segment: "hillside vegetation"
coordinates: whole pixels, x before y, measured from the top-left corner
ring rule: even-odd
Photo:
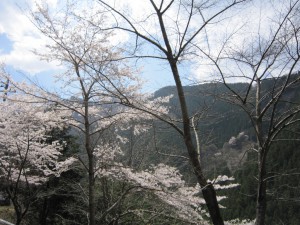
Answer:
[[[218,174],[233,175],[241,185],[238,191],[227,191],[228,198],[225,202],[226,209],[223,210],[223,214],[226,220],[236,218],[247,219],[254,219],[255,211],[257,172],[257,155],[253,148],[255,147],[256,141],[252,125],[247,115],[239,106],[223,100],[222,96],[228,95],[228,90],[222,83],[211,83],[185,87],[187,102],[191,113],[201,112],[198,124],[199,129],[197,131],[201,141],[201,153],[202,163],[206,171],[213,177]],[[283,141],[273,142],[267,163],[268,171],[268,207],[266,224],[300,224],[300,188],[300,166],[299,135],[300,128],[299,125],[290,128],[282,133],[280,137]],[[285,102],[300,104],[300,85],[297,83],[286,90],[279,110],[283,110],[287,107]],[[178,101],[175,93],[175,87],[170,86],[158,90],[155,94],[156,97],[174,95],[170,105],[172,108],[171,112],[177,113]],[[182,146],[172,134],[162,131],[164,134],[159,142],[168,146],[172,143],[175,146]],[[282,80],[267,79],[263,81],[262,85],[265,92],[271,89],[275,82],[284,82]],[[234,83],[229,86],[238,92],[243,92],[248,84],[238,83]],[[177,166],[181,168],[185,160],[178,161]],[[184,151],[178,149],[177,154],[184,155]],[[296,79],[298,75],[294,75],[291,79]]]

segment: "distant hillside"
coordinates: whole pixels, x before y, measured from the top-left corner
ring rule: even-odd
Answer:
[[[241,132],[246,132],[250,140],[255,140],[250,122],[247,115],[236,105],[227,103],[227,102],[220,100],[219,96],[231,94],[224,84],[220,83],[209,83],[184,87],[187,104],[190,115],[192,115],[197,112],[204,112],[198,126],[203,130],[199,131],[199,135],[207,136],[210,133],[214,139],[214,144],[219,148],[233,136],[237,135]],[[179,118],[181,117],[176,87],[174,86],[168,86],[158,90],[154,93],[154,97],[161,97],[171,95],[175,96],[170,101],[171,112]],[[283,97],[283,102],[297,102],[300,104],[300,84],[297,83],[287,89]],[[262,82],[262,87],[265,93],[272,89],[274,86],[279,87],[284,81],[284,79],[267,79]],[[229,87],[239,93],[246,93],[249,84],[243,83],[235,83],[233,84],[229,84]],[[256,94],[250,89],[250,96],[254,96]],[[290,79],[295,79],[299,75],[293,75]],[[281,107],[285,107],[284,103],[282,103]]]
[[[238,106],[227,103],[221,100],[216,96],[227,93],[228,89],[221,83],[211,83],[209,84],[204,84],[184,87],[188,108],[191,116],[192,115],[197,112],[205,111],[202,115],[199,124],[199,135],[203,135],[207,137],[208,134],[212,135],[214,144],[219,148],[233,136],[235,136],[242,131],[246,131],[250,129],[251,125],[246,114],[242,112]],[[174,96],[171,100],[170,104],[171,108],[171,112],[180,118],[180,113],[176,91],[176,87],[172,86],[167,86],[155,92],[154,96],[157,97],[172,95]],[[247,84],[242,83],[230,84],[236,91],[241,92],[246,89]]]
[[[255,199],[257,167],[256,161],[258,156],[251,150],[255,145],[255,139],[254,132],[248,117],[239,107],[221,100],[218,96],[228,94],[228,90],[222,83],[211,83],[184,87],[188,107],[191,116],[196,112],[203,112],[198,125],[198,132],[201,142],[201,155],[205,171],[212,176],[219,174],[233,175],[241,185],[239,191],[224,193],[229,196],[228,200],[224,204],[228,208],[224,210],[224,219],[241,218],[251,218],[255,213]],[[268,195],[269,201],[266,224],[274,224],[274,221],[281,221],[280,224],[300,224],[300,191],[300,159],[299,142],[294,141],[274,143],[268,158],[268,170],[273,178],[269,180],[269,186]],[[170,130],[166,132],[161,131],[158,140],[160,149],[167,149],[171,147],[169,154],[175,154],[186,155],[186,151],[181,139],[177,137],[174,131]],[[277,110],[278,115],[282,111],[287,109],[287,103],[300,104],[300,84],[296,83],[285,91]],[[172,86],[167,86],[155,92],[154,97],[160,97],[174,95],[169,104],[171,108],[170,112],[174,115],[180,118],[180,113],[176,91],[176,87]],[[265,79],[262,85],[263,91],[266,97],[265,102],[273,96],[267,93],[274,88],[280,88],[285,79]],[[282,138],[293,139],[299,139],[300,129],[300,125],[292,127],[292,132],[286,132],[282,134]],[[190,169],[187,162],[181,159],[170,159],[169,162],[174,164],[182,170],[188,170]],[[247,84],[243,83],[237,83],[228,85],[237,92],[242,93],[247,90]],[[255,96],[254,90],[250,90],[250,96]],[[290,79],[295,79],[299,75],[293,75]],[[186,171],[186,174],[191,173]]]

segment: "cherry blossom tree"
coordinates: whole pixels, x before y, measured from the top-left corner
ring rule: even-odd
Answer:
[[[127,195],[131,192],[150,192],[156,196],[162,203],[169,206],[169,208],[165,210],[170,213],[168,217],[191,224],[199,224],[206,223],[207,212],[203,206],[205,205],[205,200],[201,197],[199,184],[192,186],[188,185],[183,179],[178,169],[164,164],[153,165],[143,170],[136,170],[123,164],[122,162],[118,160],[118,156],[123,154],[122,150],[114,144],[106,145],[102,144],[95,149],[95,153],[97,165],[97,169],[96,176],[100,178],[105,177],[112,180],[126,182],[129,186],[123,193],[123,195]],[[240,185],[233,182],[235,178],[224,176],[218,176],[215,180],[210,181],[214,186],[216,190],[234,188]],[[145,213],[151,213],[155,215],[155,211],[151,211],[148,209],[139,208],[135,209],[131,209],[130,213],[141,216]],[[107,211],[111,210],[118,204],[117,200]],[[227,197],[225,196],[218,196],[218,202]],[[123,214],[127,214],[124,210]],[[166,216],[162,214],[159,216]]]
[[[2,186],[7,193],[14,206],[16,214],[16,224],[19,225],[27,212],[37,191],[36,187],[44,183],[52,176],[60,176],[61,173],[69,169],[76,159],[72,157],[62,160],[61,157],[64,143],[54,140],[49,143],[49,134],[52,129],[62,129],[67,126],[66,119],[67,114],[62,114],[55,110],[53,105],[45,103],[35,103],[37,100],[32,97],[24,94],[17,91],[17,92],[5,97],[7,100],[0,103],[1,118],[0,119],[0,178],[2,182]],[[1,78],[10,79],[2,70]],[[22,196],[22,190],[25,190],[26,194]]]
[[[139,99],[145,102],[149,95],[140,93],[141,82],[136,75],[136,72],[123,62],[116,60],[121,57],[122,51],[109,43],[109,39],[113,38],[112,32],[104,32],[91,23],[100,24],[105,22],[105,18],[101,15],[90,14],[88,20],[81,18],[81,14],[74,9],[72,4],[66,4],[67,9],[59,15],[55,15],[43,5],[37,5],[37,10],[32,13],[33,22],[36,26],[49,40],[49,44],[46,52],[36,52],[44,59],[58,61],[66,68],[65,72],[57,77],[63,86],[59,91],[50,93],[40,87],[39,93],[34,93],[35,96],[43,100],[49,101],[59,105],[61,110],[70,112],[74,115],[68,122],[74,128],[74,132],[78,132],[78,136],[82,138],[82,147],[84,154],[78,156],[88,174],[89,190],[88,196],[89,206],[89,224],[95,225],[95,179],[99,169],[98,162],[102,158],[96,155],[99,147],[104,146],[110,149],[101,135],[110,129],[115,129],[112,140],[120,142],[126,141],[126,138],[119,136],[118,131],[129,129],[131,121],[147,120],[152,118],[151,114],[139,111],[135,108],[131,107],[124,107],[122,101],[132,99]],[[157,103],[167,101],[169,97],[161,99],[150,101],[142,106],[148,108],[157,115],[166,115],[168,111],[167,108]],[[136,124],[133,129],[136,134],[147,130],[147,126]],[[24,92],[30,93],[30,89]]]

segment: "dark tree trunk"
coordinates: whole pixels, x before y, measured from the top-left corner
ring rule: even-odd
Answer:
[[[94,176],[94,169],[93,156],[90,160],[89,158],[89,168],[90,170],[93,169],[92,171],[89,171],[89,221],[89,225],[95,225],[95,196],[94,189],[95,191],[94,185],[95,187]]]
[[[20,225],[22,220],[22,219],[17,216],[16,223],[16,225]]]
[[[177,66],[175,59],[169,59],[169,61],[173,75],[176,85],[178,95],[182,114],[183,125],[184,131],[184,140],[194,172],[200,185],[202,189],[202,193],[206,203],[208,210],[209,214],[214,225],[224,225],[223,219],[220,212],[219,206],[217,200],[216,193],[212,184],[207,183],[206,179],[203,174],[200,161],[199,156],[195,147],[192,141],[191,126],[187,107],[184,93]]]
[[[47,225],[47,219],[49,210],[48,199],[46,196],[43,201],[43,205],[41,211],[40,210],[39,220],[40,224]]]
[[[256,210],[256,219],[255,224],[258,225],[264,225],[265,223],[265,217],[267,205],[267,200],[266,191],[267,187],[265,179],[266,175],[266,170],[265,166],[264,157],[263,156],[259,156],[259,171],[258,186],[257,191]],[[264,151],[263,151],[259,154],[264,154]]]
[[[255,224],[258,225],[264,225],[265,221],[265,216],[267,204],[266,195],[266,183],[265,179],[266,175],[266,162],[265,162],[267,151],[268,150],[261,146],[264,146],[264,136],[262,118],[262,113],[261,106],[262,108],[261,93],[261,80],[257,77],[256,76],[257,81],[256,92],[256,106],[255,104],[256,114],[254,119],[256,134],[258,149],[258,186],[257,190],[256,211],[256,220]]]
[[[86,148],[88,153],[88,157],[89,165],[88,164],[89,170],[88,172],[89,176],[89,225],[95,225],[95,186],[94,167],[94,158],[93,153],[90,146],[90,139],[89,134],[88,137],[86,139]]]
[[[85,115],[84,119],[85,125],[85,149],[87,153],[88,157],[88,172],[89,192],[89,225],[94,225],[96,224],[95,217],[95,183],[94,160],[93,149],[92,151],[91,142],[90,126],[89,117],[89,97],[88,93],[85,93],[85,99],[84,103],[85,109]]]
[[[20,225],[22,221],[23,217],[22,212],[22,210],[18,204],[19,203],[16,203],[12,198],[12,200],[14,207],[16,215],[16,225]]]

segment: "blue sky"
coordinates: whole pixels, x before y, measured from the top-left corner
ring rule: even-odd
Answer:
[[[0,54],[9,54],[11,52],[13,44],[13,42],[11,42],[5,33],[1,33],[3,34],[0,34]]]

